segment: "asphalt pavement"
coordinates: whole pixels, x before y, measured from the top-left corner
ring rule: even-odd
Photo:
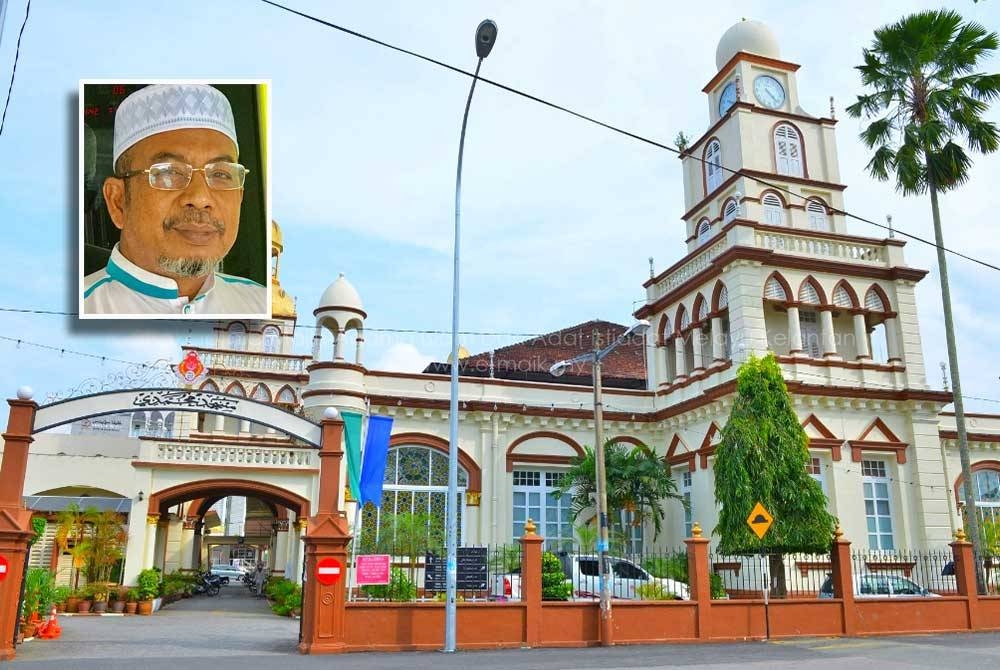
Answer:
[[[1000,668],[1000,633],[867,638],[816,638],[761,642],[624,646],[610,648],[479,651],[445,654],[438,652],[362,653],[328,656],[302,656],[296,652],[299,621],[272,615],[264,601],[252,598],[244,586],[225,586],[218,598],[198,597],[179,601],[148,617],[61,617],[62,637],[55,641],[33,640],[19,647],[16,660],[0,664],[0,670],[110,670],[144,668],[155,670],[245,670],[257,668],[347,670],[411,670],[415,668],[496,670],[647,669],[698,667],[722,670],[793,669],[842,670],[921,668],[961,668],[965,670]]]

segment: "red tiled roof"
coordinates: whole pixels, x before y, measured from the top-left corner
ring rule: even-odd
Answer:
[[[572,358],[582,353],[606,346],[627,330],[627,326],[600,320],[593,320],[498,349],[491,352],[483,352],[460,360],[460,374],[465,375],[539,381],[556,381],[547,371],[556,362]],[[646,376],[643,337],[639,336],[624,342],[602,361],[602,380],[614,386],[614,380],[620,380],[629,386],[644,388]],[[590,363],[581,363],[568,368],[559,383],[590,383],[592,372]],[[424,372],[447,372],[450,366],[446,363],[432,363]]]

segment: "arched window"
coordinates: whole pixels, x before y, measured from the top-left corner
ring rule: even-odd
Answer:
[[[228,327],[229,343],[229,349],[239,351],[245,351],[247,347],[247,331],[245,326],[240,323],[233,323]]]
[[[289,388],[285,386],[279,393],[277,397],[276,402],[280,404],[287,404],[291,405],[296,403],[296,398],[294,392]]]
[[[278,328],[272,325],[264,327],[262,334],[263,344],[263,349],[264,353],[280,353],[280,332]]]
[[[819,199],[810,199],[806,207],[807,216],[810,229],[818,231],[830,231],[830,224],[826,206]]]
[[[764,297],[768,300],[787,302],[789,298],[784,287],[777,279],[778,278],[772,276],[767,282],[765,286]]]
[[[791,124],[781,123],[774,130],[774,143],[776,163],[776,170],[778,174],[800,177],[804,176],[801,141],[797,130]]]
[[[721,185],[723,178],[723,171],[721,165],[721,143],[717,140],[712,140],[707,147],[705,155],[706,185],[706,195],[712,192]]]
[[[681,312],[679,318],[679,331],[683,332],[685,330],[690,326],[690,318],[688,313],[686,309],[682,307]]]
[[[254,390],[252,395],[252,399],[264,402],[270,402],[271,398],[270,392],[264,384],[258,384]]]
[[[800,287],[798,297],[800,302],[811,304],[819,304],[820,300],[818,292],[815,287],[810,281],[805,281]]]
[[[246,393],[243,387],[238,382],[234,382],[226,389],[226,393],[232,395],[240,397],[246,397]]]
[[[1000,522],[1000,472],[990,469],[984,469],[973,472],[973,487],[976,503],[976,507],[981,519],[995,523]]]
[[[703,298],[699,304],[696,314],[696,320],[700,322],[704,322],[707,316],[708,310],[708,303]]]
[[[446,454],[430,447],[416,445],[391,447],[387,454],[381,508],[366,504],[362,511],[361,548],[369,552],[377,548],[381,553],[402,554],[404,548],[396,543],[402,540],[398,535],[406,530],[400,525],[406,517],[411,523],[425,526],[430,547],[438,548],[443,544],[445,533],[446,504],[448,489],[448,458]],[[464,493],[469,478],[467,470],[460,465],[457,475],[460,499],[464,499]],[[464,505],[458,505],[458,534],[461,539],[464,525]]]
[[[699,221],[697,232],[697,240],[699,244],[704,243],[710,237],[711,227],[709,220],[706,218]]]
[[[878,292],[873,289],[869,289],[865,296],[865,309],[877,312],[883,312],[887,311],[885,304]]]
[[[724,205],[723,210],[723,223],[727,223],[736,218],[739,213],[739,207],[734,199],[728,199]]]
[[[720,291],[718,301],[718,310],[722,311],[728,308],[728,292],[727,287],[723,285]]]
[[[208,380],[202,385],[200,390],[210,392],[217,392],[220,390],[213,380]]]
[[[853,301],[849,293],[843,285],[838,285],[834,291],[833,296],[833,304],[839,307],[848,308],[853,308]]]
[[[762,198],[762,202],[764,214],[764,222],[769,225],[782,226],[786,225],[785,211],[781,200],[778,195],[772,192],[767,192]]]

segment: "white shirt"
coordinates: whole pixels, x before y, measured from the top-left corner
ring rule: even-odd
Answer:
[[[85,277],[83,288],[83,314],[144,315],[198,315],[202,317],[218,315],[271,318],[267,311],[267,289],[251,280],[215,272],[208,277],[198,294],[192,299],[180,295],[174,279],[154,274],[137,266],[124,257],[116,244],[105,268]]]

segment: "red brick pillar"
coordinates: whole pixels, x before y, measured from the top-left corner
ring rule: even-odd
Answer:
[[[711,587],[708,551],[710,539],[702,537],[702,529],[696,521],[692,527],[692,537],[685,540],[687,547],[689,587],[691,600],[697,604],[696,619],[696,638],[707,639],[711,636],[710,625]]]
[[[978,591],[975,571],[976,567],[972,544],[968,542],[963,529],[958,529],[955,534],[955,541],[950,544],[953,554],[958,594],[966,598],[967,606],[967,625],[970,630],[976,630],[978,626]]]
[[[323,415],[321,440],[318,506],[314,515],[308,519],[307,531],[303,539],[305,547],[305,576],[303,584],[302,621],[299,651],[304,654],[338,653],[345,651],[346,586],[348,547],[351,538],[345,512],[339,509],[340,477],[343,452],[342,446],[344,425],[337,413],[328,408]],[[333,559],[340,564],[340,576],[333,584],[323,585],[317,579],[317,565],[325,559]]]
[[[834,538],[831,547],[831,578],[833,587],[834,597],[842,601],[842,631],[845,636],[851,636],[856,634],[857,630],[858,613],[856,608],[853,587],[851,554],[850,549],[851,543],[843,537],[843,530],[838,526],[834,534]]]
[[[542,550],[543,538],[535,533],[536,527],[532,520],[528,519],[525,525],[525,535],[519,539],[522,546],[521,573],[521,600],[525,607],[525,627],[523,641],[526,647],[538,647],[541,643],[542,617]]]
[[[33,534],[30,521],[31,512],[23,507],[22,500],[28,453],[37,405],[31,399],[31,393],[18,390],[19,400],[8,400],[10,408],[7,430],[2,436],[4,441],[3,459],[0,463],[0,555],[5,559],[6,571],[0,582],[0,661],[12,660],[15,655],[13,644],[14,633],[18,625],[17,614],[28,543]]]

